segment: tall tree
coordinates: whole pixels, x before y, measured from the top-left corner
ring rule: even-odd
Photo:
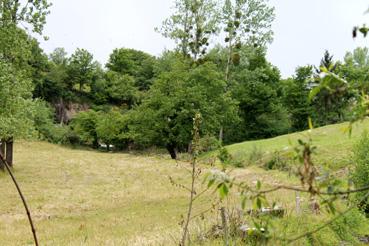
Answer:
[[[175,41],[177,45],[177,49],[181,52],[183,56],[190,56],[196,61],[206,54],[211,38],[218,33],[219,25],[219,10],[215,0],[175,0],[174,13],[164,21],[161,28],[157,29],[162,35]]]
[[[3,92],[9,90],[10,95],[2,94],[2,111],[0,115],[0,121],[3,127],[1,137],[6,138],[1,141],[7,141],[7,159],[11,162],[13,158],[13,138],[24,134],[23,127],[30,128],[33,124],[25,124],[28,114],[20,109],[21,104],[28,102],[28,94],[32,95],[32,86],[27,86],[26,77],[39,76],[31,67],[37,65],[35,58],[37,53],[34,39],[30,38],[28,34],[18,26],[20,25],[32,27],[33,33],[41,34],[46,21],[46,16],[48,15],[51,4],[46,0],[23,1],[17,0],[0,0],[0,58],[2,73],[2,80],[0,86]],[[16,87],[21,83],[14,82],[18,80],[24,80],[23,88]],[[19,128],[14,128],[14,126],[19,126]],[[13,136],[9,136],[10,132]]]
[[[46,16],[50,13],[49,9],[51,5],[50,1],[46,0],[29,0],[25,1],[19,0],[0,0],[0,23],[2,27],[10,25],[27,24],[32,27],[32,31],[36,33],[41,34],[44,26],[46,23]]]
[[[96,71],[100,65],[95,61],[93,59],[93,55],[86,50],[78,48],[71,56],[70,61],[68,68],[68,73],[69,85],[71,90],[75,84],[79,84],[79,91],[82,92],[84,84],[90,86],[93,80],[96,79]]]
[[[225,41],[227,48],[227,56],[225,76],[226,81],[229,82],[230,68],[231,65],[238,65],[240,62],[240,53],[239,51],[242,45],[250,46],[250,45],[255,47],[260,46],[264,47],[267,43],[271,42],[273,33],[271,29],[271,24],[275,17],[274,8],[267,5],[267,0],[225,0],[224,3],[221,22],[225,35]]]
[[[226,94],[224,94],[225,84],[221,74],[213,63],[207,63],[196,66],[191,65],[191,61],[187,61],[182,58],[178,58],[169,71],[161,73],[158,78],[154,83],[148,95],[143,101],[141,105],[136,108],[135,114],[131,116],[135,119],[130,128],[131,133],[137,143],[145,145],[156,145],[166,147],[172,158],[176,158],[177,151],[187,151],[191,141],[192,119],[196,112],[200,112],[204,120],[200,130],[204,134],[215,135],[225,117],[233,120],[235,116],[235,102]]]
[[[6,143],[6,157],[9,164],[12,164],[13,160],[13,156],[12,152],[13,146],[13,139],[19,137],[24,137],[29,134],[33,124],[32,119],[32,81],[25,76],[25,74],[13,68],[12,65],[0,60],[0,109],[0,137],[2,144]]]
[[[152,56],[144,52],[132,49],[121,48],[119,49],[114,49],[112,53],[106,66],[110,71],[116,72],[125,75],[131,76],[134,80],[135,85],[139,90],[143,91],[147,91],[151,86],[154,75],[155,58]]]
[[[281,95],[279,87],[280,77],[280,73],[278,69],[266,61],[264,48],[242,47],[243,57],[247,58],[247,62],[240,64],[235,71],[231,84],[230,90],[232,93],[232,97],[238,101],[239,105],[240,116],[242,120],[240,124],[236,127],[231,127],[225,133],[225,141],[230,142],[239,141],[243,141],[247,139],[253,139],[271,137],[287,132],[290,126],[286,110],[283,106],[281,100]]]
[[[303,67],[299,67],[296,69],[295,76],[289,79],[282,81],[281,86],[282,87],[283,103],[287,109],[290,116],[291,124],[293,131],[299,131],[303,130],[308,129],[308,117],[312,115],[312,108],[308,99],[310,89],[309,85],[313,75],[313,66],[305,66]]]
[[[320,63],[320,67],[316,69],[314,81],[310,85],[313,90],[318,92],[315,96],[312,104],[314,107],[315,115],[313,115],[313,119],[317,125],[323,125],[337,123],[345,120],[347,107],[349,104],[349,100],[352,95],[343,87],[341,83],[334,84],[330,84],[330,86],[325,86],[326,79],[324,78],[327,73],[335,73],[339,72],[340,68],[339,64],[334,61],[332,55],[326,50]]]
[[[344,58],[344,62],[340,69],[340,75],[349,82],[352,88],[356,89],[359,93],[363,92],[367,94],[369,91],[369,83],[368,85],[369,77],[369,49],[366,47],[362,48],[358,47],[352,52],[347,52]]]

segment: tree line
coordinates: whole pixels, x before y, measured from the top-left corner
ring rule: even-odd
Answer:
[[[275,17],[273,8],[264,0],[215,1],[211,0],[175,0],[174,12],[156,31],[176,42],[176,48],[155,57],[142,51],[126,48],[113,49],[105,66],[98,63],[90,52],[82,48],[69,55],[61,48],[57,48],[50,54],[45,54],[36,39],[18,25],[22,21],[34,26],[33,32],[41,34],[49,6],[46,1],[34,1],[35,7],[31,10],[29,5],[23,8],[15,1],[2,1],[1,7],[0,50],[0,137],[3,143],[12,143],[13,138],[32,136],[56,143],[91,146],[98,149],[101,143],[119,150],[147,148],[153,146],[167,149],[172,158],[176,158],[178,152],[186,152],[191,150],[192,119],[196,113],[201,113],[203,122],[200,130],[205,150],[216,148],[221,144],[228,144],[247,140],[271,137],[308,128],[308,116],[318,126],[350,120],[353,116],[352,108],[357,101],[361,91],[367,92],[368,88],[366,84],[369,66],[368,48],[358,48],[352,52],[348,52],[343,61],[335,61],[327,50],[319,64],[298,67],[294,75],[287,79],[282,79],[279,69],[266,59],[267,46],[273,39],[271,25]],[[340,84],[335,87],[324,87],[320,73],[327,70],[339,75],[347,81],[346,85],[356,90],[346,90]],[[308,95],[316,87],[321,88],[313,100],[309,100]]]

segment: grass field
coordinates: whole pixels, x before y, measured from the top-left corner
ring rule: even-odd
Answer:
[[[187,163],[177,164],[173,161],[159,156],[137,155],[122,153],[107,153],[89,150],[78,150],[42,142],[18,141],[15,146],[15,161],[14,172],[29,203],[35,222],[41,245],[177,245],[181,228],[179,223],[182,214],[185,214],[189,192],[172,186],[168,179],[169,175],[176,180],[187,185],[190,180],[188,172],[182,167]],[[0,245],[32,245],[32,237],[24,210],[10,178],[5,173],[0,173]],[[349,154],[353,143],[358,137],[363,129],[369,127],[369,120],[354,128],[353,137],[349,138],[340,131],[344,124],[324,127],[313,131],[311,135],[319,147],[324,147],[324,151],[319,153],[320,160],[345,160]],[[264,171],[256,166],[233,170],[231,174],[254,185],[259,178],[265,185],[286,184],[298,184],[298,179],[280,171]],[[302,135],[293,134],[272,139],[249,142],[228,146],[231,153],[241,152],[246,153],[256,146],[271,151],[289,146],[288,139],[295,140]],[[271,199],[290,211],[294,209],[294,193],[281,191],[273,194]],[[215,195],[207,194],[196,203],[194,215],[209,207]],[[302,222],[295,219],[290,223],[296,223],[290,231],[292,235],[306,229],[295,225]],[[203,165],[204,173],[209,168]],[[208,242],[210,246],[217,242]],[[313,222],[320,221],[317,217]],[[195,225],[191,230],[197,230]]]
[[[248,159],[250,154],[255,151],[255,149],[267,155],[276,151],[284,152],[289,151],[293,151],[293,149],[297,144],[298,139],[306,140],[311,137],[313,145],[317,146],[317,152],[315,156],[316,164],[325,166],[332,170],[337,170],[346,167],[351,164],[350,162],[353,145],[360,137],[364,130],[369,130],[369,120],[365,120],[354,124],[351,136],[346,131],[348,128],[349,124],[347,123],[336,124],[314,129],[309,131],[300,132],[263,140],[249,141],[227,146],[227,148],[231,154],[241,159]]]

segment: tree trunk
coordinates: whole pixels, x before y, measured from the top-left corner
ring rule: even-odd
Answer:
[[[1,156],[5,159],[5,142],[4,140],[0,140],[0,152]],[[4,170],[4,165],[0,160],[0,170]]]
[[[10,138],[10,139],[6,141],[6,159],[7,163],[11,166],[13,166],[13,138]]]
[[[219,134],[219,142],[222,147],[223,143],[223,125],[220,129]]]
[[[172,159],[177,159],[177,152],[174,144],[168,144],[166,147],[166,148],[168,151]]]

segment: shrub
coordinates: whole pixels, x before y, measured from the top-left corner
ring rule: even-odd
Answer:
[[[254,164],[256,164],[261,161],[264,155],[264,153],[259,147],[255,146],[253,146],[253,148],[251,152],[250,152],[248,156],[248,160],[247,160],[249,165]]]
[[[352,179],[356,187],[357,188],[369,186],[369,136],[368,132],[364,132],[361,138],[354,148],[354,157],[353,159],[355,167],[352,175]],[[368,192],[369,191],[363,191],[365,192],[360,192],[356,194],[356,199],[360,208],[365,211],[368,216],[369,214],[369,198],[364,199]]]
[[[232,157],[231,155],[225,147],[223,147],[219,149],[219,151],[218,156],[217,156],[223,165],[229,165],[231,163]]]
[[[220,142],[213,136],[209,136],[209,135],[200,139],[199,144],[199,152],[202,153],[212,151],[218,149],[220,146]]]
[[[59,144],[64,143],[67,134],[69,130],[69,127],[60,125],[54,124],[53,119],[53,115],[54,113],[51,107],[45,102],[36,100],[33,106],[34,108],[34,122],[35,128],[38,133],[38,138],[41,140],[45,140],[54,143]]]
[[[289,162],[288,158],[282,155],[279,151],[275,151],[267,161],[263,165],[265,169],[270,170],[277,170],[284,171],[289,170]]]

